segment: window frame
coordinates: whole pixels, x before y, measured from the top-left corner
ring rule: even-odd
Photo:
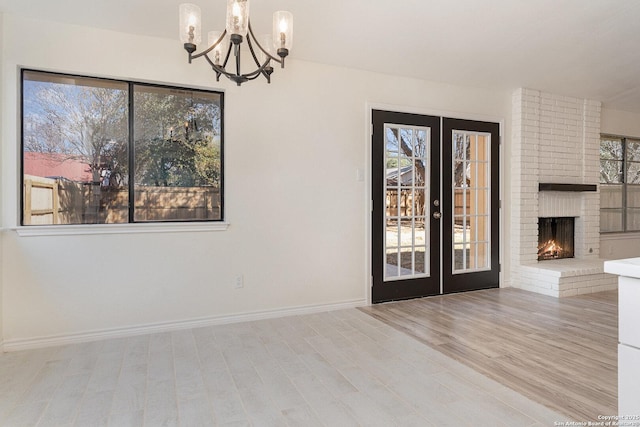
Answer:
[[[615,185],[620,185],[622,190],[621,198],[622,202],[620,207],[622,219],[622,229],[614,231],[603,231],[600,227],[600,234],[604,235],[627,234],[640,233],[640,229],[628,229],[628,219],[627,221],[629,207],[628,206],[628,185],[640,185],[636,184],[629,184],[627,174],[629,162],[627,152],[628,142],[638,143],[640,142],[640,138],[634,137],[610,134],[600,134],[600,148],[602,144],[602,141],[607,139],[612,140],[619,140],[621,143],[622,159],[614,161],[621,161],[621,182]],[[603,159],[599,153],[600,173],[602,170],[602,161],[608,159]],[[600,215],[602,215],[603,209],[608,210],[618,209],[616,208],[603,208],[600,205]],[[607,183],[598,182],[600,186]]]
[[[19,110],[20,158],[19,181],[19,225],[13,229],[22,236],[92,234],[145,233],[187,231],[219,231],[226,230],[229,225],[226,221],[225,210],[225,169],[224,165],[225,125],[224,107],[225,95],[224,91],[209,89],[133,80],[118,79],[98,76],[51,71],[25,67],[19,69]],[[110,82],[127,85],[127,125],[128,129],[127,146],[128,167],[131,172],[135,168],[134,115],[134,89],[137,86],[219,95],[220,123],[220,176],[219,180],[220,202],[220,217],[216,219],[202,219],[139,221],[134,220],[135,204],[130,202],[127,211],[127,222],[116,223],[74,224],[58,224],[24,225],[25,202],[24,185],[24,157],[25,137],[24,116],[25,74],[29,72],[58,77],[94,79],[103,82]],[[130,172],[128,182],[126,186],[129,200],[135,200],[135,185],[134,178]]]

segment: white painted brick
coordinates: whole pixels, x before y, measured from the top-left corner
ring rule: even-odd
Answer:
[[[563,273],[562,282],[543,268],[531,270],[525,263],[537,264],[537,217],[559,211],[554,216],[576,216],[576,257],[598,261],[599,245],[599,193],[582,193],[577,195],[580,202],[560,196],[557,201],[550,200],[545,193],[539,197],[538,182],[597,183],[599,176],[599,141],[601,104],[597,101],[580,99],[523,88],[515,91],[512,97],[513,111],[512,180],[511,185],[513,202],[511,223],[513,243],[512,248],[512,284],[548,295],[566,296],[585,289],[598,289],[602,286],[610,286],[597,269],[578,269],[572,273]]]
[[[578,289],[566,289],[568,290],[563,290],[559,291],[559,295],[557,295],[561,298],[573,296],[575,296],[579,294]]]
[[[615,283],[606,285],[602,285],[596,286],[591,289],[591,293],[601,292],[615,290],[618,288],[617,282]]]

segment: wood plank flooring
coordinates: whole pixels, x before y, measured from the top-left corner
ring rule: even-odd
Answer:
[[[463,293],[382,304],[360,308],[365,312],[529,398],[577,421],[598,421],[598,415],[613,415],[617,413],[617,291],[612,291],[559,299],[512,288],[503,288]]]
[[[0,427],[81,427],[94,426],[123,427],[192,426],[205,427],[237,426],[370,427],[525,427],[552,426],[566,417],[521,395],[358,310],[350,309],[196,328],[0,354]]]

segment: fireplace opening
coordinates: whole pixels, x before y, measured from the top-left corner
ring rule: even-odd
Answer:
[[[546,260],[568,258],[574,258],[574,240],[575,218],[571,217],[547,217],[543,218],[539,218],[538,243],[538,260]]]

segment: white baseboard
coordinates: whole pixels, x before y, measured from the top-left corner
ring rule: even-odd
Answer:
[[[269,310],[230,315],[215,316],[170,322],[163,322],[118,328],[88,331],[77,333],[56,335],[41,337],[0,341],[0,351],[9,352],[57,346],[81,343],[107,339],[123,338],[127,337],[195,328],[259,320],[298,315],[310,314],[359,307],[367,305],[366,299],[359,299],[336,303],[301,306],[282,309]]]

